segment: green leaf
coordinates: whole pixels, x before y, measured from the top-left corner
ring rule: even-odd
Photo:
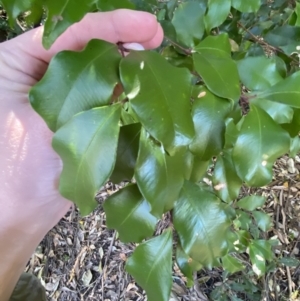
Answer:
[[[23,1],[17,0],[1,0],[1,2],[8,15],[9,19],[9,23],[12,28],[15,23],[15,20],[20,14],[21,13],[29,10],[35,6],[40,5],[41,1],[42,0],[21,0]]]
[[[249,245],[252,240],[251,233],[250,235],[249,231],[242,230],[238,230],[231,233],[230,242],[231,245],[230,250],[236,252],[241,253],[246,251]],[[252,222],[251,219],[250,222]]]
[[[253,270],[259,277],[265,274],[266,270],[266,260],[267,260],[271,261],[273,258],[273,254],[271,249],[271,245],[268,241],[264,240],[253,240],[249,247],[249,254],[252,264],[252,268]]]
[[[75,23],[80,21],[86,14],[91,11],[95,3],[95,0],[87,0],[83,1],[79,0],[64,0],[58,1],[46,0],[46,6],[48,11],[48,15],[44,27],[43,42],[43,46],[47,49],[49,49],[58,37],[70,26]]]
[[[228,149],[233,148],[238,136],[238,130],[234,121],[233,118],[227,118],[226,121],[225,140],[225,142],[224,149]],[[240,118],[242,117],[241,115]]]
[[[222,265],[225,270],[232,274],[243,270],[244,269],[245,269],[244,265],[236,258],[232,256],[229,254],[228,254],[223,257],[222,258]]]
[[[203,36],[205,28],[204,23],[204,15],[206,7],[203,3],[195,1],[188,1],[190,2],[180,3],[177,9],[175,10],[174,15],[172,22],[176,31],[177,37],[177,41],[189,47],[193,47],[196,43],[200,41]]]
[[[293,110],[290,106],[284,104],[278,103],[265,99],[256,98],[251,100],[251,103],[262,109],[268,113],[273,119],[275,121],[280,124],[289,123],[293,120],[294,111]]]
[[[244,210],[253,211],[258,208],[263,206],[265,204],[266,200],[265,196],[253,195],[252,196],[248,196],[243,198],[237,202],[237,207],[244,209]]]
[[[139,141],[141,128],[141,124],[129,124],[131,125],[122,126],[120,129],[119,139],[118,143],[117,156],[114,170],[110,178],[111,181],[117,184],[125,180],[130,181],[134,174],[134,170],[138,153],[139,145]]]
[[[52,131],[55,131],[69,120],[73,116],[78,113],[96,107],[104,106],[109,104],[114,88],[118,81],[118,65],[120,61],[120,55],[116,46],[106,42],[98,40],[92,40],[82,52],[78,52],[64,51],[56,55],[51,61],[47,71],[42,80],[32,88],[29,95],[31,104],[36,111],[40,114]]]
[[[299,84],[300,78],[300,71],[298,71],[293,74],[285,79],[279,82],[270,88],[263,92],[257,94],[258,99],[259,98],[264,98],[272,101],[277,102],[284,104],[289,105],[296,108],[300,108],[300,88]]]
[[[135,9],[135,6],[131,1],[127,0],[98,0],[97,3],[97,8],[101,11],[109,11],[119,9]]]
[[[183,157],[184,171],[184,179],[189,180],[191,177],[192,172],[194,163],[194,155],[188,150],[184,153]]]
[[[103,205],[106,215],[107,226],[118,231],[121,241],[126,242],[140,242],[144,239],[153,235],[157,220],[154,216],[149,213],[151,208],[148,202],[142,196],[136,184],[130,184],[112,195],[105,201]]]
[[[283,257],[279,259],[279,263],[280,263],[286,266],[291,267],[297,267],[300,263],[300,261],[298,259],[291,257]]]
[[[236,210],[236,212],[238,219],[237,219],[239,224],[239,228],[243,229],[244,230],[249,230],[249,227],[252,222],[250,217],[248,213],[245,212],[240,210]]]
[[[182,248],[183,248],[184,252],[196,261],[208,267],[212,267],[216,258],[224,255],[227,245],[226,236],[230,223],[220,201],[214,194],[202,189],[197,185],[190,182],[186,181],[183,187],[178,200],[175,204],[173,214],[173,220],[175,229],[179,236]]]
[[[25,301],[29,300],[32,301],[46,301],[46,292],[44,286],[41,282],[42,281],[32,274],[23,272],[20,277],[10,297],[9,301],[16,301],[20,300]]]
[[[292,138],[291,140],[290,153],[290,157],[293,158],[300,152],[300,137],[297,136],[297,137]]]
[[[251,104],[250,111],[245,117],[241,126],[240,132],[233,150],[233,161],[238,175],[247,185],[260,187],[269,183],[272,179],[272,165],[277,158],[288,151],[290,144],[290,139],[288,133],[286,132],[277,124],[273,120],[268,114],[259,108]]]
[[[174,154],[176,150],[190,143],[194,135],[194,128],[190,112],[190,103],[191,75],[187,69],[173,67],[162,57],[157,53],[148,51],[138,52],[133,51],[125,58],[121,62],[120,70],[122,82],[126,93],[134,110],[142,124],[146,129],[156,140],[160,141],[170,154]]]
[[[216,96],[207,90],[203,90],[204,96],[195,100],[192,109],[192,115],[196,133],[195,137],[190,145],[191,152],[204,161],[209,160],[213,156],[218,155],[224,146],[225,134],[225,117],[230,110],[231,106],[229,102]]]
[[[279,26],[272,30],[267,33],[264,37],[265,41],[273,46],[281,48],[287,55],[289,55],[295,52],[298,52],[297,47],[299,46],[300,40],[300,27],[295,26],[283,25],[284,26]]]
[[[194,282],[193,278],[193,274],[195,271],[199,271],[202,267],[202,265],[187,255],[183,250],[180,245],[178,245],[176,251],[176,262],[181,271],[187,278],[187,286],[189,287],[193,286]]]
[[[256,211],[252,213],[254,214],[253,215],[255,220],[258,226],[261,230],[266,232],[267,231],[271,229],[272,223],[269,215],[263,212]]]
[[[220,97],[227,98],[235,102],[240,98],[240,90],[239,77],[236,63],[231,59],[230,52],[230,43],[227,34],[222,34],[217,36],[209,36],[197,45],[195,48],[196,53],[193,54],[193,58],[196,70],[202,78],[210,91]]]
[[[209,165],[211,162],[211,160],[205,161],[202,160],[195,156],[194,159],[192,168],[189,180],[192,182],[196,183],[198,182],[205,176],[208,169]]]
[[[258,11],[261,5],[261,0],[246,0],[248,1],[242,0],[232,0],[232,7],[233,7],[238,10],[245,13],[256,12]]]
[[[219,26],[220,25],[226,20],[230,12],[231,6],[231,0],[224,0],[220,2],[219,0],[208,0],[208,11],[205,16],[204,20],[205,24],[205,26],[208,32],[212,29]]]
[[[114,106],[109,106],[97,108],[81,113],[75,116],[55,133],[53,140],[53,148],[59,155],[63,162],[63,170],[60,179],[59,188],[61,195],[74,202],[78,205],[82,215],[88,214],[94,209],[97,204],[94,198],[97,192],[108,179],[114,167],[116,155],[119,130],[120,106],[115,104]]]
[[[191,56],[184,55],[178,52],[172,45],[165,47],[161,52],[160,54],[171,64],[176,67],[182,67],[190,69],[188,70],[193,70],[193,61]]]
[[[296,21],[295,26],[300,26],[300,3],[296,2],[295,12],[297,16],[297,20]]]
[[[214,188],[218,196],[225,202],[230,203],[238,197],[240,189],[242,185],[242,181],[237,175],[235,168],[232,161],[232,157],[231,151],[224,150],[222,154],[217,157],[217,161],[215,165],[212,182],[213,181]]]
[[[35,1],[33,6],[30,8],[30,12],[27,14],[25,14],[24,18],[27,26],[35,26],[40,24],[44,13],[43,2],[38,0],[36,1]]]
[[[171,157],[165,153],[164,149],[149,137],[145,130],[142,130],[140,139],[140,143],[138,156],[135,169],[135,178],[140,190],[144,197],[151,205],[151,213],[156,217],[161,218],[162,213],[173,208],[174,203],[178,196],[184,181],[184,175],[183,154],[179,153]]]
[[[264,56],[258,56],[256,57],[247,57],[241,60],[237,61],[238,70],[239,72],[240,78],[244,85],[249,89],[255,91],[262,91],[267,89],[279,82],[283,79],[280,72],[277,68],[276,58],[272,57],[273,58],[268,58]]]
[[[293,117],[292,119],[288,121],[288,123],[281,124],[281,127],[289,133],[292,138],[297,137],[300,131],[300,109],[294,109],[293,112]]]
[[[168,301],[170,295],[172,283],[172,232],[170,228],[161,235],[150,240],[140,244],[135,250],[132,256],[127,260],[126,267],[127,272],[133,276],[137,282],[146,292],[148,301]]]

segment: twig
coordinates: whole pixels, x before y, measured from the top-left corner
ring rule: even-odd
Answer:
[[[69,285],[73,279],[76,273],[75,271],[78,265],[82,255],[85,251],[87,249],[86,245],[84,248],[82,248],[76,259],[73,267],[70,273],[70,277],[68,282],[67,285]]]
[[[273,286],[275,297],[275,301],[278,301],[278,296],[277,285],[276,276],[274,272],[273,277]]]
[[[287,275],[288,281],[289,295],[292,296],[293,290],[293,286],[291,276],[290,270],[288,266],[286,266]]]
[[[110,245],[105,259],[102,275],[102,279],[101,283],[102,281],[101,287],[102,285],[102,301],[104,301],[104,280],[107,268],[107,266],[108,260],[111,254],[113,245],[115,241],[116,235],[117,232],[115,230],[114,233],[112,237]]]
[[[194,272],[193,276],[194,282],[194,288],[198,295],[200,299],[198,300],[201,301],[209,301],[208,297],[203,293],[198,282],[197,273],[198,272]]]
[[[271,45],[265,41],[261,38],[256,36],[240,22],[237,22],[238,26],[241,28],[250,35],[255,42],[261,45],[266,47],[275,52],[279,52],[283,54],[285,54],[283,50],[277,47]],[[287,55],[292,61],[298,65],[299,65],[299,60],[298,60],[291,56]]]
[[[175,46],[179,48],[187,55],[191,55],[193,53],[191,49],[184,48],[184,47],[173,41],[169,38],[165,36],[165,39],[170,42],[173,46]]]

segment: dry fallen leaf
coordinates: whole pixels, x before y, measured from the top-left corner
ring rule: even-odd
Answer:
[[[87,270],[86,273],[85,271],[82,277],[82,281],[85,286],[88,286],[89,285],[91,281],[93,276],[91,270]]]

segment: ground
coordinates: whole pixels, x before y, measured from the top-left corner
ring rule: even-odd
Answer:
[[[66,215],[57,226],[48,233],[28,263],[26,270],[33,273],[39,277],[46,288],[49,301],[83,300],[88,301],[96,300],[109,301],[146,300],[145,293],[124,270],[126,260],[134,250],[135,244],[124,244],[120,242],[115,231],[107,229],[105,215],[101,205],[107,197],[119,188],[109,182],[99,193],[97,197],[99,204],[98,208],[87,217],[81,218],[76,209]],[[202,270],[195,277],[195,285],[191,288],[186,288],[186,280],[175,264],[173,271],[173,283],[171,301],[195,300],[218,300],[207,297],[216,288],[235,300],[252,300],[243,290],[246,286],[238,286],[248,281],[253,293],[253,300],[300,300],[298,295],[300,284],[300,266],[295,258],[299,258],[300,238],[299,218],[300,214],[300,184],[299,180],[300,160],[297,156],[295,160],[284,157],[278,160],[274,167],[274,180],[269,186],[256,190],[243,187],[241,196],[252,194],[261,194],[267,197],[268,201],[263,210],[269,213],[273,221],[273,227],[268,233],[264,233],[265,238],[277,238],[280,244],[273,249],[278,258],[284,257],[292,258],[287,267],[276,262],[264,278],[258,279],[253,275],[247,253],[240,257],[243,261],[247,268],[244,273],[238,273],[225,278],[222,269]],[[158,224],[157,234],[171,223],[167,216]]]

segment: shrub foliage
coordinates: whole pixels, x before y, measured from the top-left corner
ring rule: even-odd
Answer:
[[[165,40],[157,51],[127,51],[121,43],[114,45],[103,41],[91,40],[82,52],[63,51],[53,58],[45,75],[30,92],[29,98],[33,108],[40,114],[54,134],[53,147],[63,160],[63,169],[60,180],[60,193],[77,204],[82,214],[88,214],[96,207],[95,194],[106,181],[129,182],[125,187],[109,197],[104,204],[108,227],[116,229],[122,241],[140,243],[126,264],[127,270],[146,291],[149,301],[168,301],[172,283],[172,262],[174,258],[189,284],[193,284],[193,273],[205,267],[221,266],[229,273],[241,271],[244,267],[234,254],[248,252],[254,273],[261,277],[266,271],[266,262],[273,260],[272,243],[261,238],[261,231],[268,231],[271,225],[269,216],[260,209],[266,200],[261,196],[249,196],[237,201],[241,186],[260,187],[272,181],[272,165],[279,156],[288,153],[293,156],[300,150],[300,74],[299,70],[300,4],[296,1],[273,0],[204,0],[186,1],[126,0],[44,1],[40,0],[16,1],[2,0],[12,26],[20,14],[27,11],[37,18],[47,11],[43,41],[45,48],[49,48],[59,35],[89,12],[126,8],[149,11],[155,13],[164,30]],[[158,220],[169,211],[172,225],[159,236],[152,237]]]

